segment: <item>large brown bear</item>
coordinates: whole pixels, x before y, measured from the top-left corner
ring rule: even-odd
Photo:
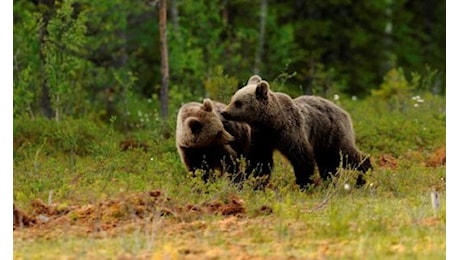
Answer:
[[[203,170],[203,180],[207,181],[211,170],[218,170],[222,173],[230,173],[230,177],[236,182],[240,182],[244,176],[243,175],[239,165],[239,158],[247,156],[251,139],[250,134],[250,128],[248,124],[240,122],[226,120],[221,116],[220,111],[227,105],[208,99],[204,99],[203,103],[191,102],[185,104],[178,110],[176,129],[176,146],[182,162],[188,171],[193,173],[197,170]]]
[[[360,152],[356,147],[354,133],[351,119],[348,113],[333,103],[323,98],[314,96],[301,96],[294,99],[283,93],[270,91],[269,83],[261,79],[258,75],[254,75],[249,80],[246,86],[238,90],[231,99],[231,103],[221,112],[224,118],[248,123],[252,130],[252,139],[251,156],[259,156],[253,160],[260,162],[266,162],[259,174],[270,174],[271,170],[273,149],[278,149],[290,162],[293,166],[296,178],[296,182],[301,188],[305,188],[308,184],[313,184],[312,178],[316,161],[322,179],[327,179],[330,173],[335,174],[338,166],[349,167],[362,171],[357,180],[357,186],[364,185],[363,173],[372,168],[369,157]]]

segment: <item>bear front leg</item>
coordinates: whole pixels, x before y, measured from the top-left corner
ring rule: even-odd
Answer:
[[[251,138],[252,138],[249,152],[246,158],[246,163],[247,163],[243,178],[243,179],[247,179],[251,175],[257,178],[261,177],[265,180],[255,189],[263,188],[263,186],[267,184],[270,178],[274,165],[273,161],[273,157],[274,145],[272,141],[271,142],[272,138],[268,132],[257,128],[253,128],[251,134]]]
[[[249,154],[246,159],[247,161],[247,165],[245,170],[245,174],[244,178],[248,178],[251,175],[255,177],[262,177],[266,179],[263,185],[267,184],[269,180],[274,166],[273,159],[273,151],[274,149],[272,145],[265,141],[266,142],[261,142],[253,143]]]
[[[262,189],[269,182],[271,174],[273,167],[273,156],[272,152],[264,152],[256,156],[252,156],[247,158],[247,166],[245,172],[245,179],[251,175],[256,178],[260,178],[261,182],[257,185],[256,189]]]
[[[312,177],[314,173],[315,163],[313,149],[309,143],[301,143],[297,144],[291,143],[291,145],[282,150],[280,150],[286,157],[289,160],[293,167],[296,179],[296,184],[298,184],[302,190],[306,189],[309,184],[314,184]]]
[[[352,167],[360,172],[356,181],[356,186],[360,187],[364,185],[366,182],[364,179],[364,175],[368,170],[372,170],[373,169],[369,156],[363,154],[359,152],[356,152],[355,158],[352,162]]]
[[[337,168],[340,167],[341,163],[345,158],[342,157],[340,151],[337,149],[328,149],[330,150],[325,150],[317,151],[315,155],[315,157],[321,179],[324,181],[331,177],[331,176],[335,176],[337,172]]]
[[[319,167],[322,179],[325,180],[331,174],[336,175],[338,166],[344,169],[356,170],[360,172],[356,180],[356,186],[359,187],[365,185],[364,175],[368,170],[373,169],[369,157],[361,153],[360,151],[353,147],[341,151],[337,150],[332,150],[319,157],[323,159],[317,163]]]
[[[224,158],[222,158],[221,165],[221,174],[223,174],[228,173],[228,177],[232,180],[240,175],[240,168],[238,160],[238,155],[234,149],[229,145],[224,145],[223,150]]]

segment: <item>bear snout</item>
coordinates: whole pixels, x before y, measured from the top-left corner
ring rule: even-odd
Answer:
[[[219,112],[221,113],[221,115],[225,118],[223,119],[231,120],[231,117],[228,112],[224,111]]]

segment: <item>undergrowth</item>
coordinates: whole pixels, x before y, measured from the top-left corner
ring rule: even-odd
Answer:
[[[178,220],[154,218],[150,224],[157,223],[155,237],[129,232],[122,234],[123,248],[114,249],[112,238],[107,238],[106,244],[114,258],[124,254],[155,256],[160,252],[167,256],[181,255],[196,247],[196,255],[215,247],[231,251],[234,240],[257,249],[248,255],[319,258],[342,258],[373,257],[377,259],[390,257],[442,259],[445,255],[445,227],[446,221],[445,192],[446,170],[440,157],[439,164],[429,167],[427,163],[436,151],[445,147],[445,98],[427,94],[416,97],[405,96],[396,105],[373,98],[359,100],[343,97],[334,100],[352,115],[358,148],[370,156],[375,169],[366,176],[367,184],[359,189],[353,185],[357,172],[341,169],[338,174],[306,191],[300,191],[296,185],[293,171],[288,161],[275,152],[275,168],[266,190],[255,190],[249,179],[241,189],[226,178],[218,178],[213,182],[203,183],[200,178],[194,178],[185,171],[175,147],[174,130],[175,115],[168,119],[167,128],[161,128],[160,124],[151,124],[149,128],[141,128],[124,135],[113,127],[82,119],[68,120],[57,122],[45,119],[15,119],[13,152],[14,164],[14,203],[25,210],[31,210],[31,201],[38,198],[48,203],[57,203],[64,206],[92,204],[128,193],[159,190],[175,203],[182,205],[206,205],[215,201],[226,203],[237,197],[245,207],[245,217],[230,225],[224,233],[216,223],[226,220],[221,216],[191,215]],[[104,255],[94,247],[103,241],[83,242],[69,237],[66,241],[82,244],[85,252],[57,241],[15,242],[15,253],[18,257],[38,254],[45,248],[45,252],[93,257]],[[169,231],[169,221],[190,223],[186,230],[176,233]],[[433,209],[430,192],[440,193],[441,203],[439,208]],[[197,220],[205,226],[196,229]]]

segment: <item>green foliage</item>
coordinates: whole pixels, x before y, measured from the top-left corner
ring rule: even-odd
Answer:
[[[204,88],[206,89],[208,97],[214,100],[226,103],[230,100],[231,97],[237,89],[238,85],[238,81],[235,77],[230,77],[227,75],[223,75],[223,68],[219,65],[215,70],[215,72],[204,81]]]
[[[171,78],[180,85],[179,91],[191,91],[197,95],[203,95],[202,79],[206,78],[212,71],[214,67],[218,66],[224,50],[223,46],[220,42],[220,35],[223,29],[223,23],[220,15],[221,9],[219,2],[210,2],[199,0],[201,1],[177,1],[179,13],[177,24],[169,27],[171,34],[169,41],[170,51],[170,63]],[[213,25],[212,31],[207,27],[211,24]]]
[[[233,90],[235,78],[240,86],[255,71],[255,60],[261,50],[260,63],[257,68],[262,77],[270,81],[278,81],[280,75],[293,75],[282,80],[282,90],[291,93],[308,93],[327,95],[337,92],[363,97],[380,88],[395,88],[381,81],[392,67],[400,66],[405,69],[405,78],[419,90],[445,94],[445,29],[445,2],[440,2],[428,7],[426,2],[414,3],[381,1],[352,4],[347,1],[321,1],[288,3],[280,1],[270,1],[267,5],[264,42],[260,42],[261,11],[259,2],[235,1],[214,2],[177,0],[170,3],[168,21],[168,42],[170,69],[170,102],[173,109],[185,101],[200,100],[206,96],[226,97],[228,93],[210,93],[208,88],[217,88],[220,75],[229,78]],[[15,1],[13,6],[14,20],[14,116],[54,116],[58,120],[64,117],[100,116],[106,123],[113,114],[123,121],[130,97],[152,98],[156,106],[161,83],[157,2],[65,0],[61,2],[36,2]]]
[[[28,113],[32,118],[34,114],[32,108],[32,104],[34,100],[34,91],[30,87],[33,81],[33,74],[30,63],[26,68],[20,71],[18,76],[15,81],[15,85],[13,97],[13,115],[19,116]]]
[[[53,121],[43,118],[39,118],[32,120],[21,118],[14,121],[13,133],[15,157],[18,161],[21,157],[24,160],[25,152],[31,150],[36,150],[48,155],[71,154],[82,156],[88,155],[98,144],[104,137],[105,125],[98,125],[84,119],[70,119],[60,122]]]
[[[446,131],[446,114],[445,99],[438,96],[427,93],[420,95],[401,95],[397,101],[399,108],[394,110],[395,100],[384,101],[380,99],[372,98],[363,101],[341,98],[340,103],[350,114],[353,120],[358,145],[362,150],[374,155],[391,154],[397,157],[402,156],[409,156],[411,151],[428,151],[430,152],[439,147],[445,145]]]
[[[264,52],[268,54],[263,57],[262,64],[260,69],[263,73],[264,77],[270,76],[272,78],[281,72],[294,73],[291,71],[287,71],[286,68],[290,65],[297,62],[301,59],[301,56],[295,55],[298,47],[298,45],[295,39],[295,25],[290,23],[288,24],[279,24],[278,21],[280,18],[276,9],[272,9],[269,7],[267,26],[266,40]]]
[[[407,81],[402,68],[393,68],[387,72],[387,73],[383,78],[383,82],[379,89],[371,91],[373,96],[380,98],[386,101],[395,100],[397,101],[406,97],[407,97],[411,90],[411,85]]]
[[[14,68],[13,73],[14,84],[13,91],[13,102],[14,100],[13,113],[14,116],[28,115],[34,118],[36,110],[37,97],[39,93],[40,79],[39,73],[40,69],[39,62],[39,44],[38,37],[42,23],[40,16],[27,10],[27,4],[22,2],[15,2],[13,11],[17,26],[13,27],[14,33],[14,41],[13,50],[14,54],[13,63]]]
[[[83,87],[85,83],[84,77],[85,73],[86,60],[78,56],[84,54],[86,41],[85,35],[87,18],[84,12],[79,13],[77,17],[74,17],[73,0],[64,0],[61,5],[56,11],[56,16],[50,19],[46,27],[48,34],[43,49],[43,54],[45,57],[44,69],[46,81],[49,87],[51,101],[55,114],[56,122],[66,115],[76,115],[85,112],[89,107]]]
[[[431,92],[435,94],[445,94],[445,88],[440,88],[443,83],[442,81],[441,83],[442,77],[437,69],[432,69],[428,66],[427,65],[425,69],[422,76],[420,73],[416,72],[411,73],[411,82],[415,89],[422,92]]]

